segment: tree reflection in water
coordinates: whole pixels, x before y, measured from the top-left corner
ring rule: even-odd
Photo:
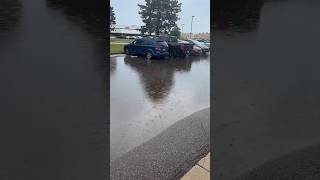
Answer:
[[[128,56],[126,56],[124,60],[126,65],[131,67],[138,72],[139,76],[144,88],[145,92],[151,100],[155,103],[161,103],[169,95],[171,90],[174,85],[174,74],[177,72],[189,72],[192,67],[192,63],[197,61],[201,61],[203,59],[200,57],[191,57],[183,59],[156,60],[152,60],[151,62],[146,61],[144,58],[140,58]],[[206,60],[209,58],[203,58]]]

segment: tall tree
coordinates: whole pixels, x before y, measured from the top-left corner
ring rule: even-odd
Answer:
[[[110,6],[110,30],[113,30],[114,28],[114,26],[116,23],[115,19],[116,21],[114,10],[112,6]]]
[[[175,36],[175,37],[179,38],[181,34],[180,28],[178,26],[174,26],[176,27],[173,27],[170,33],[171,36]]]
[[[177,26],[176,23],[179,19],[178,14],[181,10],[181,3],[178,2],[178,0],[145,0],[145,5],[137,4],[141,8],[140,9],[139,13],[145,25],[141,27],[142,34],[143,33],[150,33],[148,34],[154,33],[158,35],[162,33],[167,34],[172,31],[173,28]]]

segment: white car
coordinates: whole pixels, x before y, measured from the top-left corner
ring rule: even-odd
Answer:
[[[202,40],[198,40],[201,44],[206,46],[210,48],[210,42]]]

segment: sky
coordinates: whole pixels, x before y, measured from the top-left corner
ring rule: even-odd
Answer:
[[[192,27],[192,32],[195,33],[206,32],[210,32],[210,0],[179,0],[182,4],[181,8],[181,12],[179,14],[180,19],[177,24],[181,30],[183,23],[183,33],[190,33],[191,27],[191,16],[195,16],[193,20]],[[110,5],[114,7],[115,14],[116,20],[116,24],[121,25],[129,25],[127,26],[135,25],[140,26],[144,25],[139,14],[138,15],[139,8],[137,4],[145,4],[145,0],[110,0]]]

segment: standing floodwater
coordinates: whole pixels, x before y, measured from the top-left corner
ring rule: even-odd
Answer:
[[[153,60],[149,62],[142,58],[121,55],[116,57],[111,57],[110,64],[110,146],[110,157],[112,161],[118,158],[133,148],[138,146],[160,133],[170,126],[189,115],[210,106],[210,56],[192,57],[163,60]]]
[[[320,103],[320,55],[319,51],[320,31],[319,15],[320,17],[320,2],[316,0],[259,0],[227,1],[220,0],[216,8],[212,9],[213,13],[215,48],[215,70],[213,79],[214,87],[213,118],[214,176],[215,180],[229,180],[239,176],[246,180],[294,179],[319,179],[319,145],[308,149],[311,146],[320,144],[319,121],[320,115],[319,111]]]
[[[53,0],[48,1],[44,0],[2,0],[0,4],[0,78],[1,85],[0,92],[0,140],[1,144],[0,155],[0,179],[11,179],[56,180],[65,179],[74,180],[105,179],[106,173],[105,164],[107,160],[106,149],[106,69],[103,65],[104,63],[105,45],[104,36],[97,31],[105,32],[101,27],[86,23],[89,21],[78,13],[80,6],[72,8],[72,3],[64,3]]]

